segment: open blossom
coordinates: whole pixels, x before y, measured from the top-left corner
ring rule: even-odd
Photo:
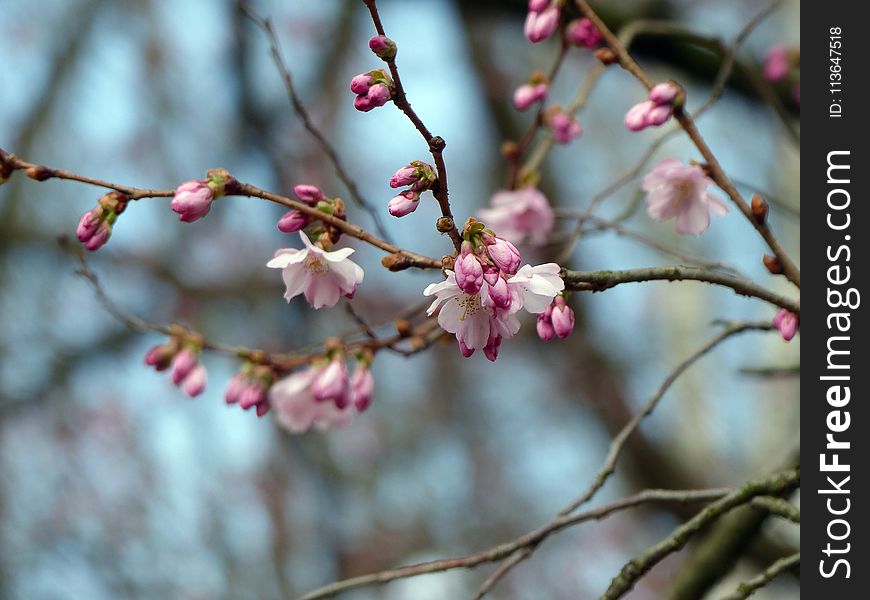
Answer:
[[[346,247],[335,251],[326,251],[312,243],[304,232],[299,232],[305,247],[301,249],[286,248],[278,250],[273,259],[267,263],[267,267],[283,269],[282,276],[287,289],[284,295],[288,302],[297,295],[304,293],[306,299],[314,309],[334,306],[342,295],[352,297],[357,286],[363,281],[364,273],[361,267],[348,258],[355,250]]]
[[[518,270],[517,274],[507,280],[508,284],[517,290],[520,306],[529,312],[536,314],[545,311],[555,296],[564,290],[565,284],[559,275],[561,268],[556,263],[547,263],[542,265],[532,266],[527,264]]]
[[[572,115],[563,111],[558,111],[551,116],[549,122],[551,133],[555,141],[562,144],[567,144],[582,134],[582,128],[578,120]]]
[[[430,316],[440,309],[438,316],[438,324],[446,331],[455,335],[459,343],[463,355],[469,356],[475,351],[493,343],[490,339],[498,336],[511,338],[519,329],[520,324],[515,314],[520,308],[520,304],[512,303],[510,308],[505,310],[496,308],[489,294],[489,284],[483,285],[477,294],[467,294],[457,285],[455,273],[448,269],[446,281],[430,284],[424,291],[425,296],[437,296],[427,311]]]
[[[572,44],[579,47],[593,48],[601,41],[602,35],[589,18],[582,18],[571,21],[566,28],[566,38]]]
[[[643,178],[642,189],[647,192],[647,211],[650,217],[657,221],[662,222],[672,218],[676,218],[676,231],[681,234],[700,235],[707,229],[710,223],[710,212],[722,216],[728,212],[728,206],[715,195],[706,191],[712,180],[706,175],[701,167],[696,165],[686,165],[675,159],[664,159]]]
[[[785,341],[790,341],[795,335],[799,327],[800,321],[800,316],[786,309],[782,309],[777,312],[772,323],[775,328],[779,330],[782,337]]]
[[[335,402],[322,402],[315,399],[312,390],[313,382],[325,367],[310,366],[278,381],[270,389],[268,395],[269,403],[274,410],[276,418],[279,424],[293,433],[302,433],[312,428],[324,430],[344,427],[349,424],[356,409],[352,404],[348,404],[343,408],[339,408]]]
[[[786,78],[790,70],[790,66],[787,47],[781,45],[777,45],[769,49],[764,60],[763,69],[764,78],[773,83],[776,83]]]
[[[538,102],[543,102],[547,97],[549,93],[549,86],[545,83],[541,82],[536,84],[530,83],[526,83],[518,87],[513,94],[513,104],[519,110],[523,111],[528,109],[534,104]]]
[[[179,185],[175,192],[171,205],[171,209],[175,212],[179,214],[180,220],[186,222],[193,222],[203,217],[209,212],[211,204],[215,198],[214,193],[207,181],[188,181]]]
[[[499,236],[513,243],[528,241],[539,246],[545,243],[555,224],[555,216],[546,197],[536,188],[528,187],[515,190],[502,190],[495,193],[491,199],[492,208],[483,209],[479,211],[480,218],[495,230],[499,232]]]
[[[529,41],[536,43],[548,38],[555,32],[558,27],[560,19],[560,8],[557,1],[551,1],[543,2],[535,0],[531,0],[529,4],[529,9],[524,26],[524,33]]]

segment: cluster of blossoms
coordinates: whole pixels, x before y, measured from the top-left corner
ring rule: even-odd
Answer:
[[[225,400],[228,405],[238,404],[243,410],[255,409],[256,416],[263,417],[270,409],[268,395],[269,389],[273,385],[275,378],[272,368],[266,365],[256,365],[247,361],[241,369],[231,380],[225,392]]]
[[[392,198],[388,204],[388,210],[391,215],[397,217],[403,217],[415,211],[419,203],[421,193],[432,188],[438,179],[433,166],[419,160],[415,160],[397,171],[391,178],[389,182],[390,187],[394,189],[407,186],[411,186]]]
[[[355,414],[365,411],[371,403],[374,386],[374,381],[370,368],[372,357],[370,353],[362,353],[357,356],[357,366],[352,376],[348,374],[343,351],[335,348],[325,359],[317,360],[306,368],[278,381],[268,391],[268,402],[274,410],[278,423],[293,433],[301,433],[313,428],[321,430],[343,427],[349,424]]]
[[[632,131],[640,131],[649,127],[662,125],[670,119],[676,107],[681,106],[684,100],[684,95],[681,89],[673,82],[665,82],[655,86],[650,90],[647,100],[637,104],[628,111],[624,120],[625,126]]]
[[[715,195],[706,190],[713,183],[700,165],[686,165],[675,159],[670,158],[662,161],[643,178],[642,187],[647,193],[647,214],[659,223],[675,217],[675,228],[678,233],[699,236],[709,227],[711,213],[721,216],[728,212],[728,206]]]
[[[541,71],[536,69],[532,74],[528,81],[517,88],[513,95],[513,103],[516,109],[523,111],[526,110],[536,103],[545,101],[549,93],[549,86],[546,77]]]
[[[533,43],[542,41],[550,37],[557,30],[561,16],[561,6],[562,2],[559,0],[529,0],[528,11],[524,26],[524,33],[527,39]]]
[[[193,222],[206,216],[209,211],[214,200],[228,193],[230,188],[234,186],[236,182],[225,169],[213,169],[208,171],[205,180],[197,180],[187,181],[179,185],[171,203],[171,209],[178,214],[181,221],[186,222]]]
[[[95,251],[104,245],[110,238],[114,224],[118,216],[125,210],[128,200],[126,196],[120,192],[112,191],[99,198],[97,206],[81,216],[76,231],[79,241],[85,244],[85,248],[90,251]]]
[[[516,313],[522,309],[534,314],[544,312],[553,300],[565,287],[559,275],[560,267],[554,263],[532,266],[527,264],[520,268],[521,254],[511,242],[497,236],[481,222],[470,218],[463,231],[463,241],[460,253],[454,260],[454,270],[446,269],[446,281],[430,284],[424,291],[425,296],[436,296],[428,310],[428,314],[438,313],[438,324],[446,331],[455,335],[462,355],[469,358],[476,350],[481,350],[489,360],[496,361],[502,339],[512,337],[521,328]]]
[[[538,335],[543,341],[550,341],[556,337],[563,339],[567,338],[573,330],[575,323],[575,319],[574,312],[567,303],[564,295],[556,296],[551,304],[542,312],[538,314],[536,327]]]
[[[494,229],[498,231],[501,237],[513,243],[529,242],[534,245],[543,245],[554,228],[555,216],[547,198],[536,187],[527,187],[514,190],[500,190],[493,195],[490,201],[492,207],[479,210],[478,215]]]
[[[197,396],[204,391],[207,383],[207,373],[205,367],[198,361],[202,348],[199,343],[179,338],[172,338],[169,342],[152,347],[146,354],[144,362],[159,372],[171,368],[170,379],[173,384],[181,388],[184,393],[191,397]]]
[[[779,330],[782,337],[785,341],[790,341],[798,331],[800,323],[800,316],[783,308],[777,312],[772,322],[773,327]]]

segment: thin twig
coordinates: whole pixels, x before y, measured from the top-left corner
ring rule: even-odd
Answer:
[[[331,162],[338,177],[344,184],[353,200],[370,216],[380,237],[387,241],[392,242],[378,211],[364,199],[354,179],[347,173],[336,150],[319,129],[313,122],[295,87],[292,75],[283,58],[278,40],[270,19],[261,17],[251,10],[247,3],[240,1],[238,5],[240,10],[256,25],[263,31],[269,41],[271,57],[283,81],[289,99],[294,110],[302,122],[305,128],[314,139]]]
[[[568,270],[562,273],[567,289],[593,291],[602,291],[621,284],[659,280],[664,281],[679,281],[688,280],[699,281],[729,288],[739,295],[758,298],[800,315],[800,302],[771,291],[749,280],[718,271],[686,266],[667,266],[620,270],[605,270],[589,272],[572,271]]]
[[[720,600],[743,600],[751,596],[754,592],[770,583],[774,579],[783,572],[799,566],[800,562],[800,551],[787,557],[782,558],[773,563],[764,571],[755,577],[745,582],[741,583],[735,591]]]

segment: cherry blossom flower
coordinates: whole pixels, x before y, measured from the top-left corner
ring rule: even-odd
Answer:
[[[437,296],[427,311],[430,316],[440,309],[438,316],[438,324],[446,331],[455,335],[460,344],[463,355],[470,356],[473,351],[484,348],[495,336],[511,337],[519,330],[520,324],[514,313],[521,307],[514,302],[508,310],[497,309],[489,295],[489,284],[483,285],[477,294],[467,294],[457,285],[455,273],[448,269],[446,281],[430,284],[424,291],[425,296]]]
[[[274,410],[278,423],[292,433],[301,433],[313,428],[323,430],[345,427],[351,422],[355,408],[350,404],[340,410],[334,402],[320,402],[315,399],[311,387],[314,380],[323,368],[312,366],[277,381],[270,389],[268,395],[269,403]]]
[[[773,326],[780,331],[782,338],[786,341],[790,341],[795,335],[799,328],[800,320],[800,316],[785,309],[781,309],[776,314],[772,322]]]
[[[562,268],[555,263],[547,263],[542,265],[532,266],[527,264],[518,270],[517,274],[507,280],[508,285],[518,293],[519,307],[535,314],[545,311],[555,296],[564,290],[565,285],[559,274]]]
[[[479,211],[480,218],[489,224],[502,238],[514,243],[526,241],[536,245],[543,245],[555,224],[554,214],[546,197],[534,187],[527,187],[516,190],[502,190],[495,193],[491,199],[492,208],[483,209]]]
[[[348,258],[355,250],[351,248],[343,248],[333,251],[326,251],[312,243],[304,232],[299,232],[305,247],[301,249],[286,248],[277,251],[273,259],[267,263],[267,267],[283,269],[282,276],[287,289],[284,296],[288,302],[297,295],[304,294],[307,301],[315,309],[334,306],[342,295],[352,297],[357,286],[363,281],[364,273],[362,268]]]
[[[672,218],[676,218],[676,229],[678,233],[698,236],[706,230],[710,223],[710,213],[721,216],[728,212],[728,206],[715,195],[706,191],[712,182],[699,165],[686,165],[675,159],[670,158],[662,161],[643,178],[642,187],[647,193],[647,211],[650,217],[657,221],[662,222]]]

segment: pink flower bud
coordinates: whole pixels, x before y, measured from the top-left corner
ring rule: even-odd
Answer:
[[[784,46],[778,45],[770,48],[765,58],[763,66],[763,74],[765,78],[772,83],[776,83],[786,78],[788,75],[790,68],[787,49]]]
[[[355,98],[354,103],[354,108],[362,112],[368,112],[376,107],[369,98],[365,95],[360,95]]]
[[[389,182],[390,187],[397,188],[407,186],[417,182],[418,179],[417,174],[417,168],[413,166],[409,165],[397,171],[391,178]]]
[[[254,381],[250,381],[240,390],[238,401],[239,405],[243,410],[247,410],[258,405],[266,400],[266,395],[265,391],[260,384]]]
[[[366,410],[370,405],[373,397],[374,379],[370,369],[366,366],[358,364],[350,380],[350,388],[351,400],[357,411],[362,412]]]
[[[669,82],[667,82],[658,84],[651,89],[647,98],[652,102],[657,105],[672,104],[678,93],[678,88]]]
[[[483,349],[484,354],[488,360],[493,362],[497,360],[502,339],[502,335],[497,335],[493,336],[491,335]]]
[[[483,278],[485,282],[491,286],[496,284],[500,276],[500,272],[499,268],[491,265],[485,266],[484,271]]]
[[[498,268],[508,274],[512,275],[516,273],[519,268],[522,259],[520,253],[516,247],[510,242],[501,238],[493,237],[491,242],[487,242],[487,253],[489,257]]]
[[[314,378],[311,385],[311,393],[318,402],[332,401],[340,410],[348,405],[349,381],[348,374],[343,357],[337,356],[331,360],[328,366],[322,369]]]
[[[310,217],[299,211],[300,210],[293,209],[284,214],[277,223],[277,228],[284,233],[290,233],[300,231],[310,223]]]
[[[483,284],[483,269],[479,259],[470,249],[471,244],[467,241],[462,244],[462,253],[455,260],[454,268],[456,283],[461,290],[467,294],[474,295],[479,292]]]
[[[294,193],[298,199],[312,206],[316,205],[318,201],[327,199],[318,187],[308,184],[299,184],[294,187]]]
[[[368,98],[374,107],[381,106],[385,104],[392,96],[392,91],[387,85],[378,83],[369,88],[367,95]]]
[[[368,73],[363,73],[352,78],[350,88],[353,93],[360,95],[366,95],[369,89],[375,82],[374,77]]]
[[[225,400],[227,404],[234,404],[239,402],[242,393],[248,385],[247,377],[243,373],[239,372],[234,375],[234,376],[230,381],[225,392]]]
[[[527,15],[524,28],[525,36],[533,43],[537,43],[550,37],[556,30],[559,24],[560,16],[560,8],[554,3],[539,11],[530,11]]]
[[[624,120],[625,126],[631,131],[638,132],[648,127],[647,117],[650,110],[655,107],[654,103],[650,101],[644,101],[633,106],[627,113]]]
[[[185,348],[178,352],[172,362],[172,370],[170,378],[173,384],[178,385],[189,376],[198,364],[198,356],[189,348]]]
[[[193,222],[203,217],[209,212],[212,201],[215,199],[213,192],[205,181],[188,181],[183,183],[177,188],[173,199],[171,203],[171,209],[175,212],[179,214],[181,221],[188,222]]]
[[[786,341],[790,341],[795,335],[799,327],[799,316],[785,309],[781,309],[775,316],[772,323],[774,327],[780,331],[782,338]]]
[[[369,41],[369,47],[377,56],[385,60],[390,60],[396,57],[397,50],[395,42],[383,35],[375,35]]]
[[[89,238],[85,244],[85,248],[89,251],[95,251],[104,245],[108,240],[112,232],[112,225],[107,221],[102,221],[94,234]]]
[[[528,10],[532,12],[540,12],[544,10],[549,4],[551,0],[529,0],[528,6]]]
[[[569,42],[575,46],[579,47],[594,48],[602,40],[602,35],[589,18],[582,18],[571,21],[566,28],[566,37]]]
[[[548,95],[549,91],[549,86],[545,83],[541,83],[535,84],[527,83],[518,87],[515,91],[513,97],[513,104],[519,110],[524,111],[531,107],[534,103],[544,101]]]
[[[192,371],[184,380],[181,386],[182,391],[190,397],[195,397],[199,395],[205,390],[207,382],[207,372],[205,368],[202,364],[197,364]]]
[[[77,227],[77,236],[79,240],[84,243],[90,240],[96,232],[100,225],[100,219],[102,211],[99,207],[97,207],[83,214],[81,217]]]
[[[546,342],[550,341],[555,337],[556,333],[551,320],[552,312],[552,304],[550,304],[544,312],[538,314],[536,328],[539,338]]]
[[[392,198],[388,204],[388,209],[391,215],[397,217],[402,217],[415,211],[419,203],[420,193],[412,190],[405,190]]]
[[[567,304],[562,297],[557,297],[554,301],[551,317],[551,321],[552,327],[556,335],[561,339],[567,338],[573,330],[575,323],[575,319],[573,310]]]
[[[660,126],[669,120],[672,114],[672,107],[668,105],[659,105],[651,108],[646,114],[646,121],[648,126]]]
[[[146,365],[153,366],[158,371],[163,371],[169,367],[176,353],[176,347],[172,344],[161,344],[153,347],[146,353],[144,361]]]
[[[505,310],[511,307],[512,299],[512,295],[505,279],[500,276],[494,284],[489,285],[489,295],[496,307]]]
[[[267,397],[266,401],[260,403],[256,405],[256,417],[262,417],[268,413],[271,407]]]
[[[474,353],[475,349],[468,347],[462,340],[458,340],[460,351],[463,357],[467,358],[471,357]]]
[[[579,137],[582,133],[582,128],[579,122],[573,115],[560,111],[556,113],[551,117],[550,124],[551,133],[556,142],[564,144],[570,143],[574,138]]]

